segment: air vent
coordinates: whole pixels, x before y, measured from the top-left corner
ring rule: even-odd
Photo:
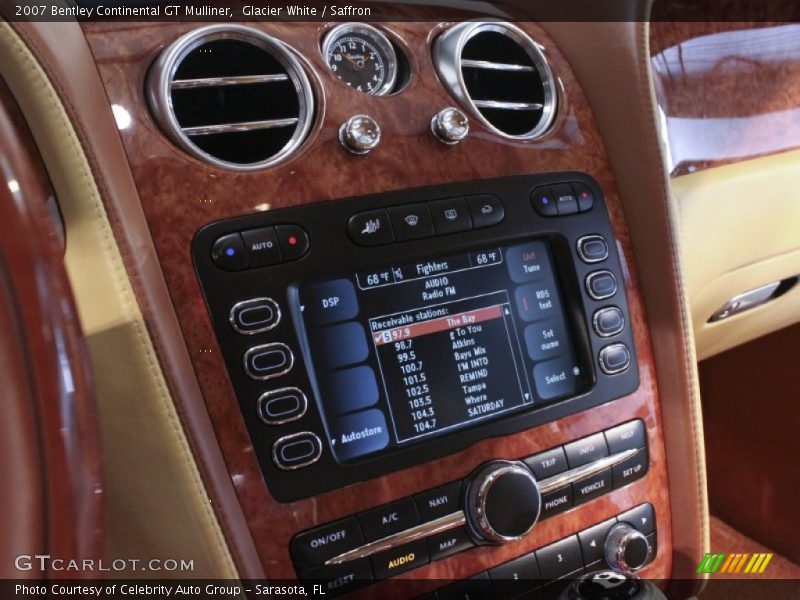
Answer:
[[[555,117],[557,100],[553,75],[538,45],[516,26],[501,22],[467,22],[451,27],[436,39],[433,49],[433,59],[441,79],[452,95],[482,123],[495,133],[508,138],[529,140],[539,138],[548,131]]]
[[[178,39],[161,54],[152,67],[147,82],[148,98],[153,115],[166,134],[179,146],[192,155],[215,165],[237,170],[251,170],[271,166],[291,155],[304,141],[311,126],[314,109],[312,88],[301,65],[286,45],[254,28],[242,26],[215,25],[196,30]]]

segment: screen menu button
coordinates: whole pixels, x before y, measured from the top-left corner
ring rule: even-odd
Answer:
[[[534,368],[533,372],[536,390],[542,399],[549,400],[575,394],[579,388],[581,371],[577,364],[571,356],[566,356],[537,364]]]
[[[384,415],[379,409],[369,409],[333,420],[331,426],[332,444],[334,452],[341,461],[348,461],[383,449],[389,445],[389,433]]]
[[[339,279],[315,284],[304,288],[301,295],[301,305],[304,317],[308,322],[318,325],[323,325],[335,323],[352,319],[358,314],[359,306],[353,283],[347,279]]]

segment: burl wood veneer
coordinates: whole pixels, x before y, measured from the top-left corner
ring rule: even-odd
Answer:
[[[430,56],[430,43],[442,26],[435,23],[383,23],[408,58],[413,75],[403,91],[388,97],[369,97],[345,86],[327,70],[318,48],[325,26],[314,23],[263,23],[253,25],[291,45],[301,56],[312,77],[318,101],[315,127],[299,153],[283,164],[258,172],[236,173],[215,168],[190,158],[172,145],[158,129],[146,108],[143,89],[147,69],[160,50],[196,24],[143,25],[105,22],[84,25],[111,103],[130,114],[130,122],[120,131],[164,273],[218,437],[268,578],[295,578],[288,552],[289,541],[295,533],[465,476],[481,462],[496,458],[516,459],[638,417],[645,421],[649,437],[651,466],[646,478],[540,524],[525,540],[502,547],[474,549],[401,576],[406,579],[460,579],[561,538],[648,500],[656,506],[659,555],[642,575],[654,578],[668,578],[671,568],[671,523],[664,448],[650,338],[643,312],[628,234],[605,150],[588,105],[567,62],[542,29],[532,24],[521,24],[543,47],[559,81],[560,115],[551,133],[535,143],[511,142],[492,135],[473,119],[471,136],[459,146],[447,147],[433,138],[428,125],[433,114],[454,102],[437,80]],[[197,229],[212,221],[262,210],[405,188],[503,176],[577,169],[594,176],[604,190],[621,255],[642,384],[637,392],[619,400],[513,436],[486,440],[454,455],[309,499],[283,505],[271,498],[264,484],[222,359],[190,257],[190,242]],[[378,121],[384,134],[380,147],[366,157],[357,157],[344,152],[336,138],[339,125],[355,113],[368,113]],[[377,584],[361,592],[371,598],[387,593],[386,584]],[[413,591],[422,592],[442,584],[435,581],[417,581]]]

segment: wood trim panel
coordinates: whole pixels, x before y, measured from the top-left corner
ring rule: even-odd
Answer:
[[[651,467],[647,477],[595,501],[543,522],[522,542],[499,548],[479,548],[420,569],[402,577],[433,579],[462,578],[589,526],[648,499],[657,512],[659,555],[643,576],[666,579],[671,571],[671,526],[663,435],[649,333],[646,324],[630,242],[611,169],[591,111],[568,64],[546,33],[535,24],[521,24],[544,48],[559,81],[560,114],[553,131],[540,141],[525,143],[498,139],[473,120],[471,138],[456,147],[447,147],[435,140],[428,129],[431,115],[454,102],[439,83],[430,60],[429,46],[440,27],[437,23],[384,23],[407,54],[413,74],[408,86],[395,96],[371,98],[346,87],[329,73],[318,50],[323,26],[312,23],[261,23],[254,26],[281,39],[299,52],[312,75],[319,108],[312,134],[297,156],[263,172],[237,173],[221,170],[187,157],[163,136],[146,110],[143,91],[147,69],[159,51],[193,25],[106,23],[83,25],[110,101],[118,115],[121,135],[164,274],[220,444],[268,578],[294,578],[287,545],[294,533],[446,482],[469,473],[477,464],[492,458],[520,458],[634,418],[646,421],[650,443]],[[197,230],[211,221],[261,210],[405,188],[511,175],[576,170],[592,175],[604,189],[625,272],[627,293],[639,362],[641,384],[638,392],[617,401],[510,437],[484,441],[457,454],[309,499],[282,505],[269,496],[253,453],[192,265],[189,243]],[[338,126],[349,117],[362,112],[375,117],[384,132],[381,146],[367,157],[357,157],[342,151],[337,138]],[[362,592],[369,596],[385,593],[387,587],[381,583]],[[436,583],[419,582],[420,593]]]

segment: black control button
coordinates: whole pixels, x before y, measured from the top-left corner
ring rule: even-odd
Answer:
[[[601,262],[607,259],[609,255],[609,247],[604,237],[600,235],[587,235],[578,239],[577,244],[577,248],[578,254],[582,261],[588,264]]]
[[[474,228],[481,228],[493,226],[499,224],[504,219],[505,211],[501,202],[496,196],[489,194],[478,194],[465,197],[468,206]]]
[[[517,310],[521,318],[525,321],[533,321],[560,314],[560,303],[556,289],[551,280],[532,283],[520,286],[515,291],[515,297]]]
[[[580,182],[573,182],[572,186],[578,202],[579,212],[586,212],[592,209],[594,202],[594,195],[590,188],[587,184]]]
[[[578,205],[576,196],[572,188],[569,184],[552,185],[552,190],[557,207],[558,215],[563,216],[578,213]]]
[[[615,276],[608,270],[591,272],[587,277],[585,283],[587,292],[592,299],[597,300],[603,300],[614,296],[617,290],[617,282]]]
[[[576,506],[579,504],[584,503],[600,496],[612,490],[612,476],[611,469],[607,468],[598,473],[580,481],[572,484],[573,490],[574,502]]]
[[[258,414],[262,421],[269,425],[278,425],[300,419],[305,415],[308,406],[307,397],[301,390],[295,387],[289,387],[263,393],[258,401]]]
[[[379,401],[380,393],[375,373],[371,367],[366,365],[362,365],[355,367],[322,374],[319,378],[326,415],[332,416],[350,413],[373,406]]]
[[[596,311],[593,316],[593,327],[598,336],[605,337],[611,337],[621,332],[624,328],[624,316],[621,310],[616,307],[605,307]]]
[[[311,568],[321,566],[329,559],[363,545],[364,539],[355,516],[324,525],[298,534],[290,541],[290,553],[295,564],[299,571],[306,571]]]
[[[289,224],[287,225],[279,225],[275,227],[276,232],[283,261],[291,261],[299,259],[308,252],[310,244],[307,232],[302,228],[296,225]]]
[[[358,519],[366,540],[371,541],[377,540],[398,532],[418,525],[420,521],[415,504],[411,498],[402,500],[359,514]]]
[[[321,585],[326,597],[334,597],[348,593],[372,582],[373,578],[372,569],[368,559],[364,558],[339,565],[326,566],[303,572],[301,577],[304,582]]]
[[[475,545],[469,536],[465,528],[461,527],[430,536],[432,537],[427,538],[430,556],[431,561],[439,560],[468,549]]]
[[[537,213],[545,217],[553,217],[558,215],[558,211],[553,192],[549,186],[545,186],[537,188],[532,192],[531,199],[532,204]]]
[[[575,468],[594,461],[609,455],[604,435],[601,432],[565,445],[565,450],[570,468]]]
[[[472,223],[465,200],[460,197],[429,202],[429,205],[435,229],[437,235],[449,234],[464,231],[472,229]]]
[[[646,446],[646,436],[644,424],[641,420],[634,420],[604,431],[610,453],[614,454],[625,450],[632,449],[642,448]]]
[[[294,363],[294,356],[290,348],[282,343],[271,343],[250,348],[244,355],[244,369],[248,376],[257,380],[265,380],[280,376],[290,371]]]
[[[397,240],[402,241],[431,237],[435,234],[433,224],[428,207],[424,204],[413,204],[389,208],[388,210],[393,229]]]
[[[572,585],[572,583],[584,574],[584,570],[583,567],[570,573],[555,581],[552,581],[545,584],[541,591],[541,596],[542,600],[563,600],[566,596],[568,587]]]
[[[507,268],[510,278],[516,283],[524,283],[539,280],[549,280],[553,277],[545,244],[541,242],[528,242],[507,249],[505,254]]]
[[[604,548],[606,536],[610,528],[616,523],[616,519],[612,518],[578,533],[579,540],[583,557],[583,561],[585,565],[589,565],[598,561],[604,560]]]
[[[373,568],[373,572],[376,579],[384,579],[395,576],[413,569],[423,566],[429,562],[429,558],[426,540],[422,539],[375,555],[370,558]]]
[[[455,512],[459,509],[461,485],[461,481],[456,481],[422,493],[415,496],[415,501],[422,521],[430,521]]]
[[[608,375],[618,374],[628,369],[631,359],[630,353],[626,345],[620,343],[607,346],[601,349],[599,356],[600,367],[603,372]]]
[[[528,592],[533,588],[538,587],[540,577],[539,570],[534,553],[530,553],[493,568],[488,571],[496,598],[507,599],[516,598],[524,593]]]
[[[489,598],[493,597],[491,584],[488,573],[483,572],[439,590],[438,595],[439,600],[475,600]]]
[[[566,457],[563,448],[559,446],[550,450],[535,455],[528,458],[524,459],[525,464],[532,470],[539,481],[543,480],[566,471],[568,467]]]
[[[653,507],[650,503],[645,503],[621,514],[617,518],[617,522],[626,522],[645,535],[649,535],[655,531],[655,515]]]
[[[317,344],[314,349],[315,360],[320,368],[332,370],[366,361],[369,355],[369,349],[364,328],[360,322],[352,321],[326,327],[317,331]]]
[[[551,517],[572,508],[573,504],[573,495],[571,486],[566,487],[542,495],[540,519]]]
[[[274,227],[265,227],[260,229],[249,230],[242,233],[247,257],[248,267],[253,268],[263,267],[278,264],[282,261],[277,235]]]
[[[384,414],[380,409],[369,409],[332,420],[330,424],[330,432],[335,443],[333,447],[335,454],[340,460],[345,461],[376,452],[385,448],[389,445],[389,435]]]
[[[558,579],[583,568],[581,552],[577,536],[573,535],[536,551],[535,553],[542,578],[549,580]]]
[[[563,356],[558,358],[536,364],[533,370],[534,381],[537,393],[544,400],[549,400],[575,394],[580,387],[580,369],[571,356]]]
[[[655,532],[645,535],[650,547],[650,553],[646,561],[646,565],[647,564],[651,563],[655,558],[657,554],[657,537]]]
[[[357,297],[353,283],[347,279],[338,279],[311,285],[303,288],[301,296],[301,308],[307,322],[319,325],[329,324],[352,319],[358,314],[359,308]]]
[[[270,298],[256,298],[236,303],[230,310],[229,319],[231,326],[237,333],[248,335],[268,331],[277,326],[281,318],[281,312],[277,303]]]
[[[359,245],[366,246],[372,246],[390,243],[395,240],[388,213],[386,210],[380,209],[359,213],[352,216],[348,221],[347,228],[348,234],[352,241]]]
[[[300,432],[279,438],[273,445],[272,452],[273,461],[280,469],[288,471],[298,469],[313,464],[321,457],[322,445],[318,436],[311,432]]]
[[[226,271],[240,271],[247,268],[247,264],[242,237],[239,233],[234,233],[222,236],[215,241],[212,248],[212,259],[217,267]]]
[[[524,331],[524,338],[528,356],[535,361],[550,359],[565,353],[569,348],[566,325],[560,316],[529,324]]]
[[[649,466],[649,454],[647,448],[642,448],[632,457],[618,464],[613,467],[613,480],[614,488],[618,488],[643,477],[647,473]]]

